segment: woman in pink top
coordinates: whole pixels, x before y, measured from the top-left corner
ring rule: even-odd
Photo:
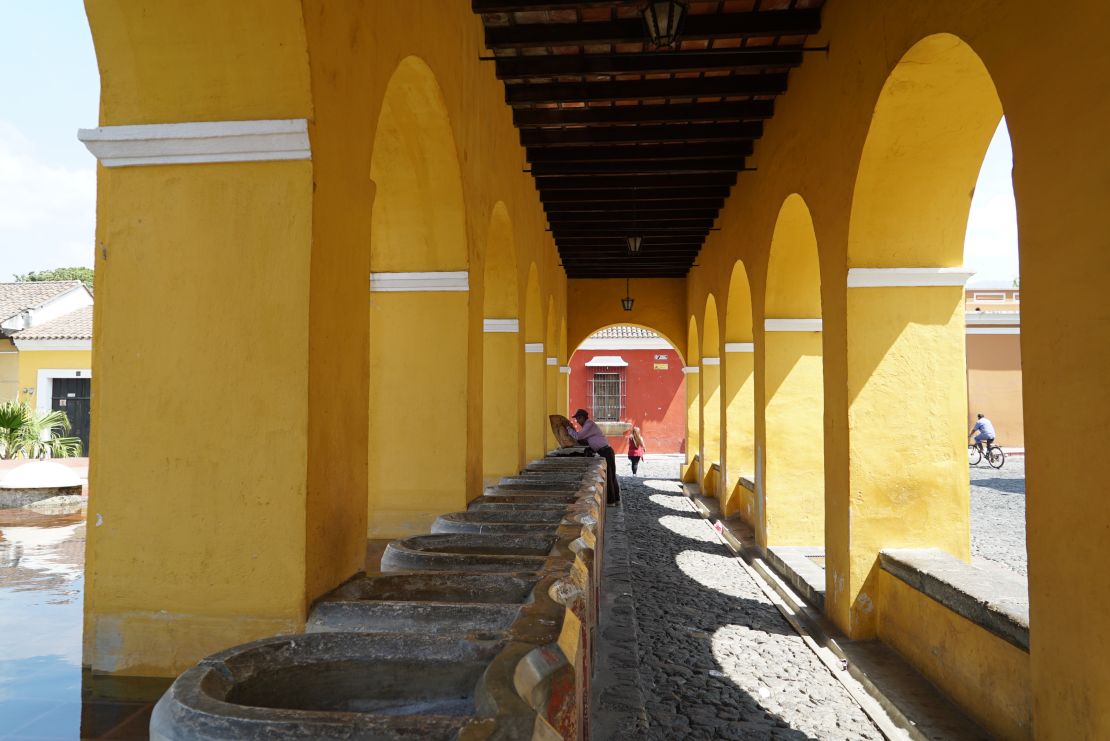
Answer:
[[[631,431],[628,443],[628,450],[627,454],[630,461],[633,475],[637,475],[638,466],[641,460],[646,453],[646,449],[640,429],[634,426]]]

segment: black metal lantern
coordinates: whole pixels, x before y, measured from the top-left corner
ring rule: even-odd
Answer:
[[[665,48],[674,46],[686,14],[686,2],[679,0],[649,0],[641,11],[651,43],[658,48]]]
[[[631,236],[627,237],[627,244],[630,253],[634,254],[639,253],[642,244],[643,236]]]
[[[631,312],[633,308],[634,300],[630,295],[629,286],[629,279],[626,277],[626,297],[620,300],[624,311]]]

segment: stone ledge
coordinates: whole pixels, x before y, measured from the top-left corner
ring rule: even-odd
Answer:
[[[939,549],[888,549],[880,552],[880,564],[882,569],[956,613],[1023,650],[1029,651],[1029,608],[1027,582],[1019,575],[997,570],[988,570],[962,561]]]

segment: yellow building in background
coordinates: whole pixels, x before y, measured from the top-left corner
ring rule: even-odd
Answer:
[[[72,434],[81,438],[86,456],[89,448],[91,402],[93,297],[81,281],[43,281],[0,284],[0,400],[23,399],[40,411],[60,409],[66,412],[73,427]]]

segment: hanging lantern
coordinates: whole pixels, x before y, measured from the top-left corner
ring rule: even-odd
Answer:
[[[630,295],[629,286],[629,279],[626,277],[626,297],[620,300],[624,311],[631,312],[633,308],[634,300]]]
[[[641,11],[651,43],[657,48],[666,48],[673,47],[676,43],[681,26],[686,14],[686,2],[679,0],[650,0]]]
[[[642,244],[643,236],[630,236],[626,238],[629,252],[634,254],[639,253]]]

